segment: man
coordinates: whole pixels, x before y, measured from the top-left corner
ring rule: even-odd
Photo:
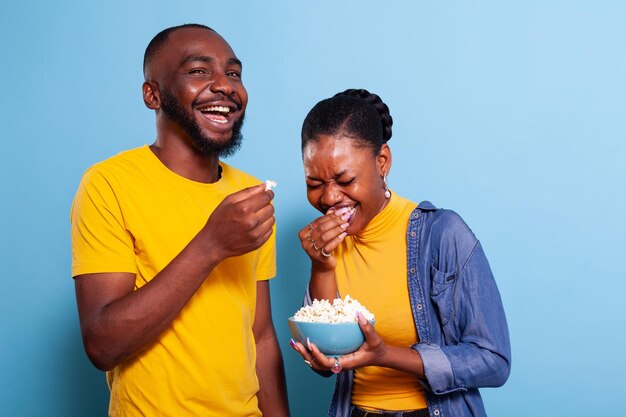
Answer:
[[[256,179],[220,161],[218,157],[232,153],[238,147],[248,97],[241,79],[241,64],[226,41],[212,29],[199,25],[184,25],[164,30],[151,41],[145,52],[143,95],[145,105],[156,112],[157,135],[154,144],[124,152],[92,167],[85,174],[73,203],[72,214],[73,273],[81,328],[86,352],[96,367],[106,371],[111,392],[109,416],[288,416],[283,364],[272,322],[268,279],[275,275],[275,253],[273,193]]]

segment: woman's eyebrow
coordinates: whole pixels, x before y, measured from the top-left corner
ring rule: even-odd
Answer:
[[[333,175],[333,178],[336,179],[341,177],[346,174],[348,170],[346,169],[343,170]],[[320,178],[309,175],[307,175],[306,178],[311,180],[320,181],[322,180]]]
[[[335,178],[339,178],[343,176],[345,173],[346,175],[347,169],[345,169],[341,171],[336,174],[335,173]]]

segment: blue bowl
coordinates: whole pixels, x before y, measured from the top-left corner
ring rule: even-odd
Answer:
[[[307,336],[311,343],[315,344],[319,350],[327,356],[342,355],[356,351],[363,343],[365,339],[363,334],[357,322],[343,323],[316,323],[296,321],[292,317],[287,320],[293,337],[306,346]],[[375,321],[369,321],[373,325]]]

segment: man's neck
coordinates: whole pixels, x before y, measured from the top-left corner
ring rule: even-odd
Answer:
[[[168,169],[177,174],[193,181],[204,183],[213,183],[218,181],[220,177],[219,158],[217,155],[213,155],[205,156],[200,154],[192,148],[181,143],[164,143],[158,139],[149,147],[155,155]]]

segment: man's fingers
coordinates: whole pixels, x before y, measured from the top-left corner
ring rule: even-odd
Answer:
[[[264,242],[270,237],[273,232],[273,227],[275,223],[275,218],[272,216],[263,221],[259,226],[259,229],[263,231],[264,235],[263,236],[263,242]]]
[[[260,196],[264,195],[268,198],[268,202],[272,200],[274,195],[272,191],[265,189],[265,184],[261,184],[249,187],[248,187],[241,190],[232,194],[228,197],[231,203],[236,203],[250,199],[256,196]],[[262,204],[264,205],[268,203]]]

